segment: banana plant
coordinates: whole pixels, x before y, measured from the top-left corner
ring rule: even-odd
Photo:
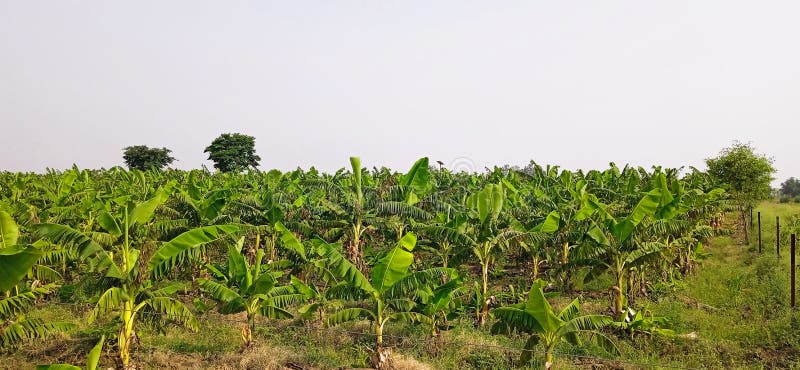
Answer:
[[[208,279],[200,279],[199,284],[202,289],[210,294],[211,298],[219,302],[218,311],[223,314],[234,314],[246,311],[247,322],[242,329],[242,349],[250,347],[253,343],[252,332],[255,328],[255,319],[257,315],[272,319],[288,319],[294,316],[284,309],[288,306],[301,301],[305,296],[295,292],[291,286],[277,286],[276,273],[269,271],[266,266],[261,264],[264,254],[263,250],[258,249],[255,263],[251,266],[241,252],[244,241],[242,237],[235,246],[229,246],[228,253],[227,269],[223,271],[221,266],[205,265],[219,281]]]
[[[453,216],[447,213],[438,213],[432,223],[422,223],[418,228],[425,239],[420,241],[420,248],[436,255],[440,259],[442,268],[449,268],[451,257],[461,248],[472,244],[472,239],[466,235],[467,227],[467,218],[463,215],[459,215]]]
[[[612,325],[626,332],[632,337],[638,333],[642,333],[650,335],[658,335],[667,337],[671,337],[676,335],[675,331],[664,327],[669,324],[669,320],[665,317],[653,316],[651,312],[644,310],[637,311],[629,307],[626,310],[625,315],[622,321],[613,323]]]
[[[188,307],[173,297],[177,292],[185,289],[186,285],[178,282],[163,284],[151,279],[146,263],[140,258],[143,248],[148,248],[151,242],[143,238],[131,238],[136,228],[146,225],[152,220],[155,210],[168,199],[169,192],[161,188],[154,197],[143,202],[125,206],[120,214],[115,215],[110,212],[103,213],[99,219],[100,226],[111,236],[112,243],[107,249],[95,242],[91,234],[77,231],[68,226],[53,224],[40,224],[36,230],[40,236],[53,242],[64,246],[73,245],[78,247],[79,254],[84,258],[89,259],[94,271],[113,281],[112,286],[101,294],[89,317],[89,323],[94,322],[98,317],[112,313],[121,320],[118,337],[118,356],[123,368],[131,368],[131,349],[135,339],[135,328],[139,315],[152,314],[159,321],[177,321],[192,330],[196,330],[198,326],[196,319]]]
[[[416,234],[407,233],[396,246],[383,256],[372,270],[371,279],[367,279],[355,265],[343,257],[338,251],[340,245],[317,241],[319,254],[326,259],[330,271],[349,285],[354,291],[348,292],[351,297],[362,297],[370,301],[370,306],[345,308],[329,316],[326,321],[328,326],[334,326],[356,320],[367,320],[372,322],[376,338],[376,354],[372,364],[377,368],[385,368],[389,359],[389,351],[383,344],[385,326],[388,322],[395,321],[417,322],[426,321],[425,315],[412,311],[414,303],[409,294],[440,279],[443,274],[450,275],[454,272],[448,269],[436,268],[413,272],[408,271],[414,260],[413,250],[416,244]]]
[[[587,183],[583,180],[579,180],[573,184],[574,179],[572,174],[565,171],[558,179],[563,183],[549,191],[553,194],[548,194],[538,189],[537,196],[539,202],[547,209],[552,209],[545,218],[534,230],[547,235],[542,244],[542,250],[549,255],[548,262],[552,265],[557,264],[560,268],[562,282],[568,285],[570,281],[571,271],[569,264],[572,249],[581,243],[586,231],[586,223],[576,219],[582,203],[587,197]],[[534,278],[538,278],[538,269],[539,259],[534,260]]]
[[[656,186],[642,196],[640,200],[627,216],[616,218],[608,210],[608,206],[602,203],[593,194],[585,198],[583,207],[577,216],[579,219],[594,216],[601,222],[592,221],[587,236],[596,243],[596,247],[589,252],[589,258],[581,261],[594,267],[585,276],[584,281],[589,281],[606,271],[611,271],[617,284],[612,288],[612,312],[620,318],[624,315],[623,308],[626,302],[626,283],[629,277],[630,268],[642,264],[648,260],[659,256],[664,244],[658,241],[637,240],[637,228],[645,219],[657,217],[659,219],[673,218],[683,210],[677,204],[666,184],[666,177],[662,174],[655,177]]]
[[[538,345],[544,347],[545,359],[545,368],[549,369],[553,365],[555,347],[562,342],[577,346],[581,344],[581,337],[588,337],[606,351],[614,355],[618,355],[619,351],[613,341],[599,330],[614,324],[613,318],[602,315],[580,315],[580,299],[575,299],[559,312],[555,311],[545,297],[543,289],[547,284],[544,280],[536,280],[532,285],[526,302],[494,309],[491,313],[499,320],[492,328],[492,334],[509,334],[513,331],[529,334],[520,358],[522,364],[530,363]]]
[[[422,291],[416,294],[418,297],[417,306],[414,310],[423,314],[426,318],[424,322],[430,326],[429,335],[432,339],[439,336],[442,330],[447,330],[451,327],[450,323],[459,317],[459,313],[457,311],[460,307],[460,302],[457,298],[463,290],[463,281],[457,278],[449,280],[445,283],[435,287],[424,287]]]
[[[5,292],[0,300],[0,348],[6,348],[17,344],[25,339],[46,337],[54,333],[68,330],[75,326],[67,323],[49,322],[27,317],[37,301],[54,292],[58,285],[54,284],[39,285],[35,284],[20,284],[25,278],[42,255],[40,250],[32,246],[19,245],[19,227],[10,215],[4,211],[0,211],[0,292]]]
[[[530,237],[530,233],[524,231],[522,225],[512,222],[503,222],[500,218],[506,197],[503,184],[487,184],[483,189],[472,194],[467,199],[469,210],[468,215],[472,222],[472,226],[468,232],[474,255],[478,258],[481,268],[481,309],[476,313],[478,324],[482,326],[486,323],[489,311],[489,305],[493,299],[489,295],[489,269],[494,263],[497,249],[506,246],[510,241],[521,240],[525,237]]]

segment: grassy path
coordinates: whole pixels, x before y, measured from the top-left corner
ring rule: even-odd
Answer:
[[[789,268],[788,227],[783,227],[781,259],[775,255],[775,216],[781,216],[782,225],[788,225],[789,216],[800,214],[800,205],[765,203],[756,210],[762,212],[763,254],[757,254],[757,232],[751,233],[751,246],[742,245],[730,237],[719,237],[712,240],[705,250],[709,255],[698,272],[677,283],[678,289],[649,306],[654,315],[669,318],[675,330],[683,334],[692,334],[698,339],[651,339],[633,342],[632,358],[649,363],[691,368],[743,368],[800,368],[800,316],[789,308]]]

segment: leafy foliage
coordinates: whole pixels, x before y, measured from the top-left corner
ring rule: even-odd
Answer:
[[[153,169],[160,170],[175,161],[174,157],[170,156],[171,150],[166,148],[152,148],[142,145],[137,145],[124,148],[123,159],[128,168],[132,170],[139,170],[144,171]]]
[[[232,172],[237,173],[249,168],[253,168],[257,167],[261,158],[255,153],[255,138],[251,136],[238,133],[225,133],[216,138],[205,150],[204,152],[209,154],[209,160],[213,161],[215,168],[223,172]]]

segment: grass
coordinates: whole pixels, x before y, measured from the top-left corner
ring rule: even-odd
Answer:
[[[780,216],[786,232],[791,216],[800,214],[800,204],[763,203],[756,211],[762,211],[763,254],[757,254],[757,233],[753,232],[749,246],[737,242],[738,236],[715,237],[707,243],[706,250],[710,255],[697,271],[648,301],[637,302],[654,315],[668,317],[670,327],[679,334],[674,337],[617,337],[616,341],[622,353],[619,358],[612,358],[590,345],[558,347],[555,366],[560,369],[612,368],[619,369],[659,368],[666,367],[707,369],[800,368],[800,314],[789,308],[789,247],[782,247],[780,259],[775,254],[775,215]],[[255,332],[257,346],[239,353],[240,325],[230,321],[236,317],[224,317],[212,312],[199,316],[200,331],[195,333],[181,328],[169,328],[165,335],[146,325],[140,328],[136,359],[144,369],[170,368],[283,369],[290,363],[294,368],[321,369],[363,367],[367,364],[373,339],[370,334],[354,336],[354,332],[371,332],[367,323],[351,323],[342,327],[320,329],[295,327],[292,321],[268,322],[261,320]],[[525,339],[490,335],[487,329],[474,328],[467,318],[445,334],[440,342],[428,342],[422,328],[410,325],[394,324],[387,328],[387,342],[394,347],[398,368],[419,369],[513,369]],[[35,312],[35,316],[48,320],[74,322],[78,326],[66,336],[29,343],[18,350],[0,354],[0,368],[23,369],[35,364],[58,362],[81,364],[85,355],[102,332],[113,335],[113,323],[86,325],[86,314],[61,305],[45,305]],[[587,313],[603,311],[609,304],[606,294],[597,294],[582,305]],[[101,365],[106,368],[114,365],[113,341],[108,341]],[[564,296],[552,299],[556,309],[573,297]],[[782,246],[788,246],[788,231],[781,235]],[[602,290],[602,285],[583,288]]]

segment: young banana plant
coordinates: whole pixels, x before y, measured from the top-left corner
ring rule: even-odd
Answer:
[[[140,315],[151,314],[159,321],[173,321],[181,323],[189,329],[196,330],[198,325],[194,316],[188,307],[173,297],[176,293],[186,288],[186,284],[178,282],[163,284],[152,278],[148,267],[161,268],[151,260],[149,265],[140,258],[142,251],[154,242],[138,236],[136,231],[151,221],[157,208],[167,200],[169,195],[168,191],[161,189],[152,198],[137,204],[128,204],[122,210],[121,214],[103,213],[98,217],[98,223],[104,230],[111,242],[105,247],[95,241],[95,235],[78,231],[66,226],[54,224],[39,224],[36,230],[38,234],[54,243],[66,246],[77,246],[80,257],[88,260],[94,271],[113,281],[113,285],[101,294],[89,317],[90,323],[94,322],[98,317],[112,313],[120,319],[120,327],[118,337],[118,355],[123,368],[131,368],[131,351],[135,338],[135,327]],[[185,238],[185,233],[175,239]],[[175,240],[167,244],[175,244]],[[194,242],[200,242],[195,237]]]
[[[574,345],[581,345],[581,336],[588,337],[609,353],[618,355],[619,351],[613,341],[603,334],[600,329],[614,324],[613,318],[602,315],[580,315],[580,303],[578,299],[574,300],[561,311],[556,313],[544,295],[543,288],[548,284],[544,281],[538,280],[533,283],[526,302],[492,310],[493,315],[499,320],[491,329],[494,334],[508,334],[515,330],[530,335],[521,354],[521,363],[526,364],[530,363],[536,348],[541,344],[544,348],[545,358],[545,368],[549,369],[553,365],[555,347],[560,343],[564,342]]]
[[[255,319],[257,315],[272,319],[286,319],[294,316],[284,309],[288,306],[301,301],[306,296],[295,292],[291,286],[277,286],[276,277],[280,274],[269,271],[266,266],[261,264],[264,254],[264,250],[258,249],[254,265],[250,265],[241,251],[245,238],[241,238],[235,246],[229,246],[227,268],[224,272],[220,266],[205,265],[218,280],[204,279],[199,280],[199,286],[215,300],[219,302],[218,311],[223,314],[231,314],[246,312],[247,322],[242,329],[242,350],[250,347],[253,343],[252,332],[255,328]]]
[[[595,220],[591,220],[591,226],[586,235],[596,243],[596,248],[592,252],[591,258],[587,258],[594,267],[585,277],[585,281],[589,281],[605,271],[611,271],[617,284],[612,288],[612,311],[621,320],[625,312],[623,308],[626,302],[626,286],[631,268],[660,255],[663,243],[637,240],[637,228],[644,220],[649,218],[664,219],[671,218],[681,213],[683,209],[678,203],[678,199],[673,197],[667,185],[665,176],[661,174],[655,177],[656,186],[644,195],[626,217],[615,218],[608,210],[608,206],[601,204],[595,195],[590,195],[585,199],[583,207],[577,217],[580,219],[595,216],[600,220],[599,225]]]
[[[415,311],[419,312],[425,316],[424,322],[430,325],[430,329],[429,334],[431,338],[437,338],[442,330],[446,330],[450,328],[450,322],[456,319],[459,315],[456,309],[461,305],[457,298],[463,287],[463,281],[457,278],[449,280],[445,283],[435,287],[426,287],[421,291],[415,295],[419,297]]]
[[[376,339],[376,354],[372,364],[377,368],[387,368],[391,351],[383,345],[385,327],[388,322],[395,321],[420,322],[427,321],[424,314],[412,311],[414,303],[410,296],[411,293],[440,280],[442,275],[452,275],[454,270],[437,268],[413,272],[408,271],[414,259],[413,250],[416,244],[416,235],[408,232],[394,248],[381,258],[371,273],[371,279],[367,279],[354,264],[343,257],[338,251],[339,245],[317,241],[319,255],[327,259],[328,268],[335,276],[348,284],[353,291],[347,292],[350,297],[362,297],[370,301],[370,307],[354,307],[343,309],[329,316],[326,321],[328,326],[333,326],[356,320],[367,320],[373,323]]]
[[[481,270],[481,309],[476,313],[478,324],[482,326],[486,323],[489,311],[489,306],[495,299],[489,295],[489,270],[495,261],[497,249],[506,246],[509,242],[531,236],[529,232],[523,230],[522,226],[514,222],[504,222],[500,220],[506,196],[503,184],[488,184],[483,189],[472,194],[466,199],[470,210],[468,214],[473,222],[473,226],[468,234],[472,245],[473,252],[480,262]]]

